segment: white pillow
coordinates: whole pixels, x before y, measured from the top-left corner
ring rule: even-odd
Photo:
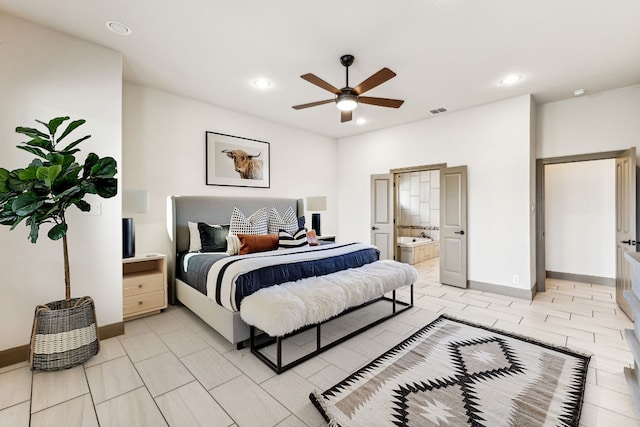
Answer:
[[[299,229],[298,225],[298,221],[296,213],[291,206],[286,211],[282,217],[274,206],[271,208],[268,220],[268,230],[269,234],[278,234],[280,230],[284,230],[291,234],[295,234]]]
[[[189,234],[190,238],[189,243],[189,252],[197,252],[201,250],[201,240],[199,231],[198,226],[196,222],[188,222]]]
[[[267,234],[267,226],[268,218],[266,208],[261,208],[255,212],[248,218],[236,207],[234,207],[230,222],[230,229],[229,234],[235,235],[240,234],[253,234],[251,235]]]
[[[239,253],[239,249],[241,245],[241,243],[237,235],[228,234],[226,238],[227,240],[227,253],[230,255],[235,255]]]

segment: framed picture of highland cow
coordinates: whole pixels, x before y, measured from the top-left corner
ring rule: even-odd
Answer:
[[[207,131],[206,135],[206,185],[270,188],[270,143],[242,137]]]

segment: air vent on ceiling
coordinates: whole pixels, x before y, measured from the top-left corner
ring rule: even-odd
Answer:
[[[446,112],[448,111],[446,107],[442,106],[442,107],[435,108],[428,111],[433,115],[435,115]]]

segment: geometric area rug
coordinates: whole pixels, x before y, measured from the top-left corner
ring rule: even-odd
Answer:
[[[577,426],[579,421],[589,360],[588,356],[523,337],[442,315],[437,319],[373,361],[323,393],[312,393],[309,397],[330,426],[491,426]]]

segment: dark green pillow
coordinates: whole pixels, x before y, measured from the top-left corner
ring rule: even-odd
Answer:
[[[212,225],[201,222],[198,222],[198,228],[200,235],[202,252],[225,252],[227,249],[227,242],[226,238],[229,233],[229,225]]]

